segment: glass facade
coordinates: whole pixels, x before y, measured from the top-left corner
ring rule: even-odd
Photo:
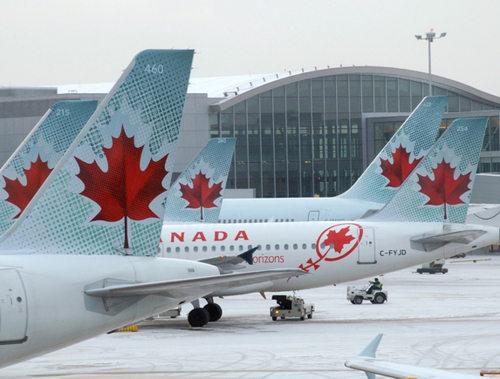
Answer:
[[[428,83],[397,77],[357,74],[318,77],[314,79],[300,80],[262,92],[209,116],[211,137],[237,137],[236,148],[227,188],[256,188],[256,197],[293,197],[334,196],[346,191],[357,179],[367,165],[404,121],[386,121],[376,122],[376,118],[385,119],[395,115],[408,115],[420,102],[428,92]],[[443,88],[433,86],[434,95],[450,95],[447,112],[473,112],[495,110],[492,106],[462,94]],[[500,151],[499,116],[490,116],[483,151]],[[500,171],[500,158],[483,157],[480,164],[480,172]],[[452,119],[445,119],[442,126],[442,131],[451,123]],[[368,129],[366,121],[368,117],[375,120]],[[371,142],[375,146],[365,146]]]

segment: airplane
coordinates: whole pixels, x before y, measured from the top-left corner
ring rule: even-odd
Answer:
[[[346,367],[358,370],[364,371],[369,379],[376,379],[376,374],[391,378],[402,379],[461,379],[465,379],[480,378],[481,376],[448,371],[391,362],[376,358],[376,351],[382,338],[383,334],[379,334],[375,339],[370,342],[356,357],[345,362]]]
[[[52,105],[6,162],[0,170],[0,235],[8,229],[25,209],[31,199],[38,190],[57,163],[97,108],[98,101],[61,101]]]
[[[216,264],[216,255],[234,255],[255,250],[254,256],[245,270],[259,270],[267,268],[297,267],[311,274],[306,276],[289,278],[219,291],[215,291],[205,299],[212,305],[214,297],[258,292],[285,291],[307,289],[346,282],[405,268],[497,243],[499,236],[498,228],[464,224],[486,125],[486,119],[456,119],[400,187],[389,202],[377,213],[365,219],[349,222],[320,221],[316,222],[226,224],[164,224],[160,246],[162,256],[194,260]],[[201,307],[193,309],[187,317],[192,326],[197,326],[219,319],[223,313],[220,306],[211,305],[207,316]],[[222,270],[231,271],[225,261]],[[237,269],[246,264],[232,266]]]
[[[420,103],[360,177],[349,190],[339,196],[327,198],[270,198],[248,199],[224,199],[220,215],[220,223],[303,221],[349,221],[367,216],[382,208],[385,203],[389,200],[407,176],[435,143],[441,122],[448,100],[448,96],[431,96],[423,99]]]
[[[185,222],[201,222],[218,223],[222,200],[227,181],[235,146],[236,138],[215,138],[210,140],[204,148],[181,175],[177,179],[168,191],[165,209],[164,222],[176,223]]]
[[[304,274],[300,269],[271,270],[222,275],[218,267],[198,262],[156,257],[163,219],[166,190],[169,186],[181,119],[194,52],[190,50],[147,50],[137,54],[113,88],[101,103],[26,207],[1,238],[0,249],[0,367],[5,367],[120,328],[222,289]]]

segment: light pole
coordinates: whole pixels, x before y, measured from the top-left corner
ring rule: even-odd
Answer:
[[[431,28],[430,31],[425,34],[425,37],[422,37],[422,35],[415,35],[416,40],[427,40],[428,42],[428,50],[429,72],[429,96],[432,96],[432,84],[431,65],[431,42],[433,42],[435,38],[436,39],[442,38],[446,36],[448,34],[445,32],[441,33],[439,37],[436,37],[436,33],[435,33],[433,28]]]

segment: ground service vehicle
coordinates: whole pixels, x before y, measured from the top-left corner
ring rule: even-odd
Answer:
[[[273,295],[272,299],[277,301],[278,306],[274,306],[270,308],[270,315],[275,322],[279,316],[282,319],[294,317],[299,317],[302,321],[306,317],[311,319],[314,311],[314,304],[306,304],[303,299],[294,296],[278,295]]]
[[[367,293],[369,286],[365,286],[361,288],[357,288],[356,286],[347,286],[347,300],[351,301],[352,304],[362,304],[363,300],[368,300],[375,304],[383,304],[388,298],[388,291],[382,291],[382,288],[378,290],[373,290],[372,293]]]
[[[431,274],[440,273],[446,274],[448,271],[448,269],[443,267],[445,262],[444,258],[439,260],[433,261],[423,264],[422,267],[417,269],[417,273],[421,274],[423,273],[427,273]]]

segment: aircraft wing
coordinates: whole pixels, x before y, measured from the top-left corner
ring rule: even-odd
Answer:
[[[94,297],[115,298],[137,296],[157,295],[170,297],[179,298],[192,294],[194,290],[198,293],[202,289],[208,294],[217,291],[229,288],[243,286],[306,274],[303,270],[297,269],[275,269],[260,271],[230,274],[188,279],[182,279],[157,282],[113,285],[102,288],[88,289],[84,292],[90,296]]]
[[[468,244],[481,236],[487,232],[481,229],[471,229],[469,230],[462,230],[445,233],[437,235],[427,235],[425,234],[412,237],[411,240],[412,244],[417,244],[421,245],[420,250],[431,251],[441,247],[449,243],[454,243]]]
[[[401,379],[466,379],[479,378],[480,376],[458,373],[445,370],[426,368],[422,367],[396,363],[382,360],[375,358],[375,353],[379,343],[383,335],[379,334],[365,349],[354,358],[344,363],[346,367],[359,370],[364,371],[369,379],[375,379],[375,374],[382,375],[392,378]]]
[[[234,270],[242,269],[248,266],[240,264],[246,261],[249,265],[253,265],[253,254],[258,248],[258,246],[238,255],[224,255],[213,257],[200,259],[198,262],[209,264],[218,267],[222,272],[224,274],[230,273]]]

